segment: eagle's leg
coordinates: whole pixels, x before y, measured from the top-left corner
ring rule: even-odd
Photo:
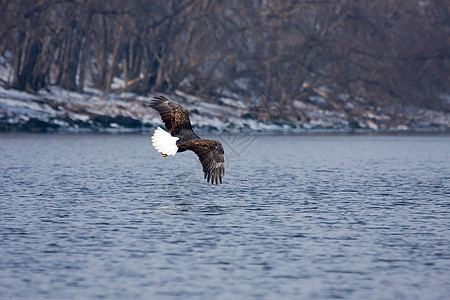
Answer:
[[[167,154],[161,154],[164,158],[168,156]]]

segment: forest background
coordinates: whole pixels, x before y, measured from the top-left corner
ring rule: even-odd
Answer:
[[[262,93],[276,103],[283,116],[270,115],[271,118],[290,120],[307,121],[302,111],[295,108],[295,101],[307,101],[313,96],[323,97],[328,107],[343,110],[346,102],[362,99],[369,105],[410,105],[449,113],[450,9],[446,0],[385,0],[381,1],[341,0],[268,1],[168,0],[95,1],[91,0],[17,0],[0,2],[0,54],[11,67],[8,77],[0,82],[4,87],[33,92],[52,86],[80,92],[88,85],[108,93],[130,92],[143,95],[150,93],[172,93],[176,91],[198,96],[217,104],[222,97],[231,97],[248,101]],[[116,76],[125,82],[120,88],[114,88],[113,81]],[[254,115],[258,120],[265,117]]]

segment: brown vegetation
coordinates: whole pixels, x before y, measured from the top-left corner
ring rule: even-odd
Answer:
[[[382,1],[340,0],[267,1],[169,0],[96,1],[92,0],[15,0],[0,3],[0,54],[10,58],[13,72],[8,82],[3,83],[22,90],[34,91],[50,85],[57,85],[72,90],[83,90],[86,81],[109,93],[114,76],[121,76],[127,85],[117,92],[130,91],[139,93],[172,92],[178,89],[188,93],[211,97],[234,94],[249,101],[262,93],[277,103],[282,110],[296,113],[299,120],[305,117],[293,109],[294,99],[303,100],[316,94],[326,98],[330,106],[342,107],[338,95],[347,95],[351,98],[362,98],[373,104],[408,104],[447,110],[449,105],[438,97],[449,92],[449,8],[447,0],[388,0]]]

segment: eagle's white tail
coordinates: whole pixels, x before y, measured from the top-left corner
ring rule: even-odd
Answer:
[[[152,136],[152,144],[157,151],[164,155],[175,155],[178,150],[178,146],[176,145],[176,141],[180,138],[171,136],[172,135],[159,127],[157,127],[157,128]]]

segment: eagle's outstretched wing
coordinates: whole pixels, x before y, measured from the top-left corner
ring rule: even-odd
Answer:
[[[149,106],[159,112],[160,115],[167,129],[172,135],[183,129],[192,129],[190,121],[188,112],[185,108],[163,96],[157,96],[152,99]]]
[[[217,185],[219,182],[222,183],[222,178],[225,174],[224,159],[224,151],[222,146],[220,142],[215,140],[197,139],[198,140],[193,140],[180,144],[180,147],[194,152],[198,156],[203,167],[204,177],[207,181]]]

